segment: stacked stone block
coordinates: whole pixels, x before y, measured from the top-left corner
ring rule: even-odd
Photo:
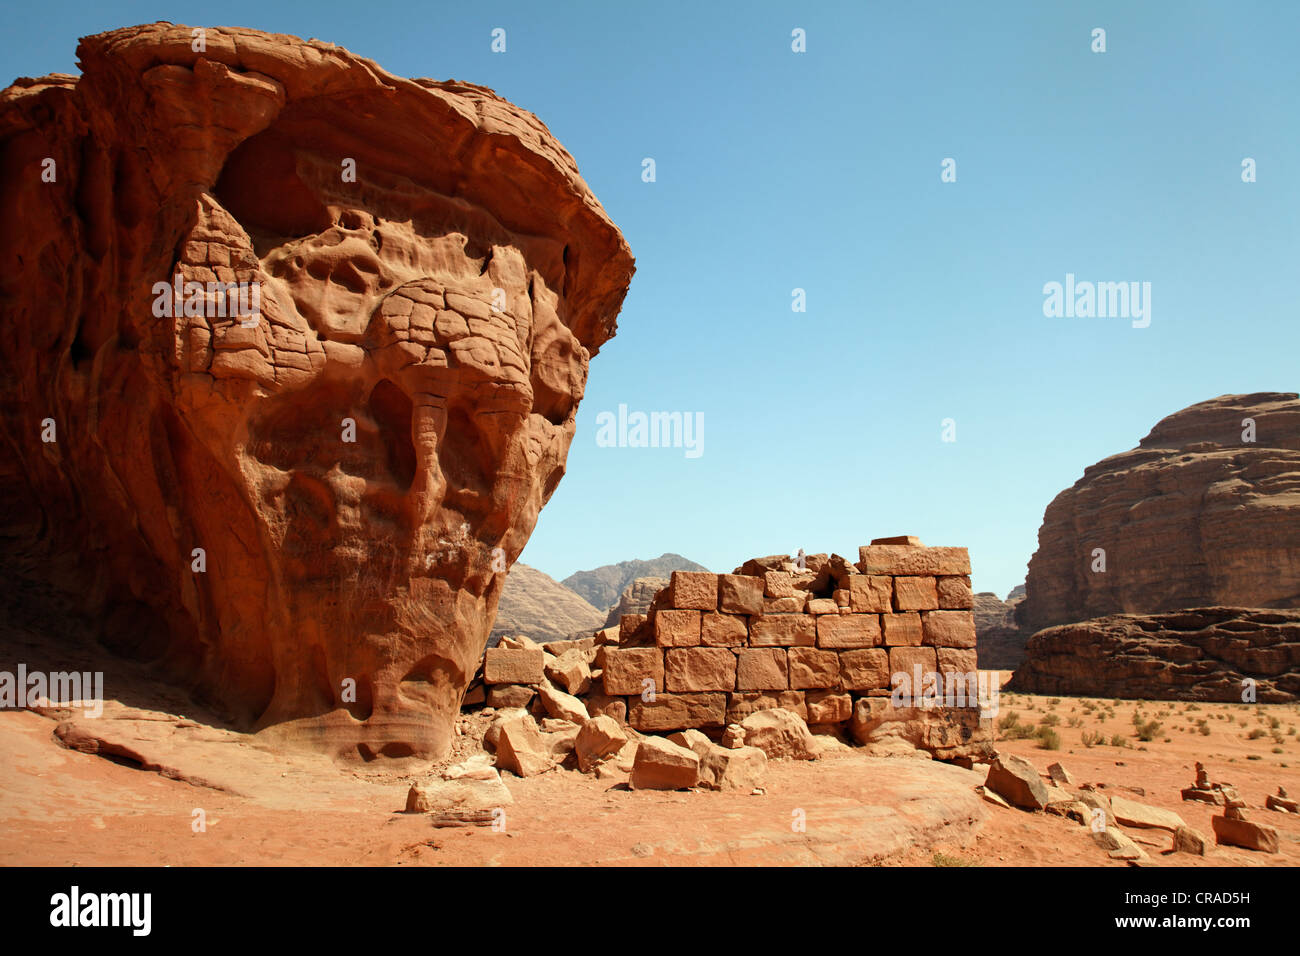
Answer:
[[[625,700],[628,723],[642,732],[719,728],[769,706],[793,710],[811,724],[848,723],[858,697],[889,697],[894,673],[975,672],[977,667],[969,557],[966,548],[920,546],[909,539],[881,539],[861,548],[856,565],[836,555],[809,555],[800,569],[778,558],[749,561],[735,573],[675,572],[646,615],[626,615],[621,619],[616,643],[600,647],[596,659],[606,697]]]

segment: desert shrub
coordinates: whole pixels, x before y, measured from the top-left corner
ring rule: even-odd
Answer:
[[[1010,710],[998,720],[998,730],[1007,730],[1017,725],[1019,719],[1019,715],[1015,710]]]
[[[1111,736],[1110,745],[1115,747],[1126,748],[1130,746],[1128,739],[1118,734]]]
[[[1261,728],[1252,728],[1246,736],[1250,740],[1255,740],[1264,736],[1266,732]]]
[[[1039,721],[1040,725],[1051,727],[1059,726],[1060,718],[1058,714],[1045,714]]]
[[[1037,745],[1040,749],[1051,750],[1059,750],[1061,743],[1059,735],[1056,731],[1049,726],[1040,726],[1035,733],[1037,741]]]
[[[1084,731],[1081,736],[1081,741],[1084,746],[1088,748],[1104,743],[1105,739],[1104,734],[1097,732],[1092,732]]]
[[[1144,742],[1149,742],[1153,740],[1162,728],[1162,724],[1153,720],[1137,724],[1136,732],[1139,739]]]

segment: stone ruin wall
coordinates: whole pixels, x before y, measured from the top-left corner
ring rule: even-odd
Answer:
[[[529,706],[542,717],[549,711],[537,688],[550,683],[581,700],[590,716],[608,715],[642,733],[655,734],[695,728],[713,737],[756,711],[779,707],[796,713],[817,732],[851,736],[860,744],[882,745],[884,753],[921,749],[940,759],[964,760],[985,754],[991,720],[981,718],[976,696],[976,642],[968,549],[875,542],[862,548],[856,565],[837,555],[809,555],[800,569],[786,556],[754,559],[729,574],[674,571],[670,585],[658,593],[647,614],[623,615],[619,625],[579,641],[547,643],[543,648],[509,638],[486,652],[480,677],[467,693],[466,705]],[[922,675],[941,675],[942,688],[952,689],[954,674],[970,684],[965,706],[949,706],[941,699],[926,707],[897,707],[891,699],[894,674],[915,678],[918,667]]]

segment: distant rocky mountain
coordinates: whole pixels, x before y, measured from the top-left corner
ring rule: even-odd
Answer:
[[[1141,614],[1218,605],[1245,608],[1300,607],[1300,395],[1272,392],[1223,396],[1190,406],[1161,420],[1134,449],[1111,456],[1085,469],[1082,477],[1048,504],[1039,534],[1039,547],[1029,563],[1026,598],[1017,609],[1017,622],[1027,631],[1119,613]]]
[[[1015,608],[1024,598],[1026,587],[1022,584],[1013,589],[1003,602],[994,592],[980,592],[974,595],[973,612],[976,626],[978,663],[980,668],[995,670],[1014,670],[1023,659],[1026,639],[1029,635],[1018,627],[1015,620]]]
[[[616,604],[624,591],[635,579],[648,577],[667,578],[674,570],[693,571],[707,571],[708,569],[678,554],[666,553],[652,560],[631,560],[574,573],[560,582],[582,597],[590,604],[598,608],[607,609]]]
[[[617,626],[624,614],[643,614],[647,612],[655,595],[670,583],[670,579],[666,577],[642,577],[634,580],[624,589],[617,604],[610,609],[605,621],[604,627]]]
[[[576,593],[537,569],[518,562],[510,570],[499,603],[496,617],[488,644],[494,647],[504,635],[522,634],[540,642],[565,639],[580,631],[590,631],[602,626],[606,611],[593,606]]]

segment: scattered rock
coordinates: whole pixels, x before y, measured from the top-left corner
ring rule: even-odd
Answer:
[[[699,778],[700,784],[712,790],[752,790],[761,787],[765,778],[767,766],[767,756],[760,748],[749,746],[743,746],[735,749],[723,747],[710,743],[708,750],[701,756]]]
[[[628,743],[628,736],[619,723],[610,717],[602,715],[584,721],[576,738],[574,748],[579,768],[583,772],[591,772],[599,763],[616,754]]]
[[[745,732],[742,726],[733,722],[725,728],[720,741],[721,745],[730,749],[734,749],[744,746],[745,738]]]
[[[437,810],[487,810],[512,804],[513,798],[487,755],[479,755],[443,770],[438,780],[412,786],[408,792],[405,813],[426,813]]]
[[[1193,828],[1187,826],[1183,826],[1174,831],[1172,852],[1179,852],[1194,855],[1202,856],[1206,855],[1208,845],[1205,837]]]
[[[1066,787],[1074,784],[1069,774],[1063,766],[1058,762],[1052,764],[1047,768],[1048,776],[1057,787]]]
[[[999,754],[991,764],[985,786],[1003,797],[1012,804],[1023,809],[1040,810],[1046,808],[1049,798],[1047,789],[1034,765],[1024,758],[1011,754]]]
[[[1114,859],[1131,860],[1144,860],[1148,858],[1146,853],[1124,833],[1116,829],[1108,828],[1101,831],[1094,831],[1091,835],[1094,842],[1103,849],[1107,851],[1109,856]]]
[[[1214,816],[1211,821],[1217,844],[1234,846],[1256,851],[1277,854],[1279,850],[1279,841],[1278,832],[1275,828],[1241,819],[1236,819],[1226,816]]]
[[[816,745],[812,734],[802,719],[792,712],[781,708],[772,708],[751,713],[741,723],[746,745],[759,748],[769,759],[786,758],[804,760],[814,759],[816,755]]]
[[[521,716],[512,716],[500,721],[496,739],[496,767],[509,770],[522,778],[546,772],[552,768],[553,764],[549,747],[542,737],[535,721],[531,715],[525,714]]]
[[[549,686],[543,685],[539,691],[540,699],[547,712],[551,717],[570,721],[579,726],[590,717],[585,706],[581,700],[576,697]]]
[[[1117,821],[1124,826],[1161,829],[1175,832],[1186,824],[1179,815],[1171,811],[1132,801],[1120,796],[1113,796],[1111,800],[1111,808]]]

